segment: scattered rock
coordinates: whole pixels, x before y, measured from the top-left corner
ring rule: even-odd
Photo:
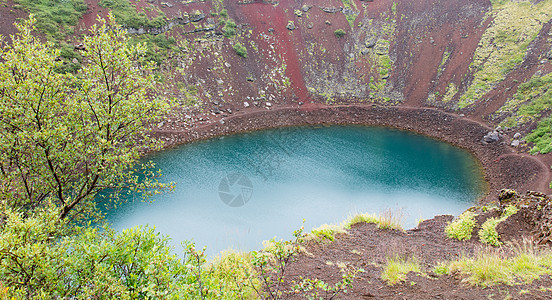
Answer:
[[[345,8],[342,9],[343,14],[348,15],[358,15],[359,13],[360,12],[351,9]]]
[[[378,40],[378,37],[376,36],[370,36],[365,42],[364,44],[366,48],[373,48],[376,44]]]
[[[310,29],[312,29],[314,25],[312,24],[314,23],[310,22],[307,24],[307,28]]]
[[[286,26],[287,29],[291,31],[295,29],[296,28],[294,22],[292,21],[288,21],[288,22]]]
[[[301,8],[302,11],[304,12],[308,12],[308,9],[309,11],[311,7],[312,9],[312,5],[303,5]]]
[[[322,7],[320,8],[323,12],[330,13],[336,13],[342,11],[342,8],[340,7]]]
[[[264,104],[268,107],[271,107],[272,105],[272,103],[271,102],[267,102]]]
[[[550,49],[550,51],[546,54],[546,58],[549,58],[547,59],[552,60],[552,49]]]
[[[76,50],[82,51],[86,51],[86,50],[85,46],[81,43],[82,44],[75,45],[74,48]]]
[[[247,108],[251,105],[247,102],[244,102],[243,105],[246,109]]]
[[[389,42],[381,40],[378,40],[375,45],[374,48],[375,53],[378,55],[384,55],[388,53],[389,51]]]
[[[521,134],[518,132],[514,134],[513,138],[516,139],[520,139],[521,138]]]
[[[327,21],[326,19],[325,24],[330,25],[331,25],[331,23],[328,19]]]
[[[301,102],[298,102],[298,105],[303,105],[305,103]]]
[[[483,144],[487,144],[499,141],[500,140],[500,136],[499,132],[495,130],[495,131],[488,132],[482,139]]]
[[[190,21],[193,22],[198,22],[204,19],[205,18],[205,14],[201,12],[197,11],[190,15]]]
[[[513,147],[518,147],[520,144],[520,140],[519,140],[515,139],[517,140],[512,140],[511,145]]]
[[[78,64],[79,62],[77,58],[73,58],[72,61],[73,64]]]
[[[274,32],[274,28],[269,28],[268,31],[269,33],[273,33]]]

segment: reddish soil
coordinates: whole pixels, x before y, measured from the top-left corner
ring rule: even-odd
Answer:
[[[552,21],[546,24],[532,44],[523,64],[517,67],[478,104],[461,112],[449,113],[429,106],[451,109],[461,93],[449,104],[427,102],[428,95],[433,92],[444,94],[449,83],[453,83],[463,92],[471,80],[470,63],[481,36],[491,21],[485,14],[491,6],[490,1],[467,0],[447,1],[440,0],[398,1],[397,14],[390,14],[395,0],[353,1],[359,13],[351,28],[343,13],[324,13],[321,8],[340,8],[344,2],[337,0],[310,0],[300,1],[282,0],[276,5],[261,1],[245,4],[234,1],[224,1],[229,15],[240,27],[240,36],[249,36],[240,40],[222,38],[212,41],[201,40],[206,33],[188,33],[195,28],[205,26],[213,11],[213,2],[152,1],[169,18],[198,9],[207,15],[204,20],[179,27],[168,33],[178,39],[189,39],[194,50],[203,48],[202,44],[219,43],[223,46],[195,53],[193,62],[186,66],[184,75],[174,75],[188,86],[197,85],[199,97],[205,104],[204,110],[176,112],[156,133],[171,146],[216,136],[286,126],[326,124],[384,126],[417,132],[466,149],[475,155],[482,164],[490,190],[480,203],[495,201],[500,188],[511,188],[522,192],[534,190],[550,194],[552,154],[533,156],[522,153],[523,149],[510,147],[510,138],[505,135],[497,143],[485,144],[480,141],[500,120],[489,117],[514,94],[518,85],[538,72],[545,74],[552,71],[552,63],[539,62],[551,46],[548,34],[552,26]],[[342,261],[367,270],[356,281],[352,296],[342,297],[348,299],[392,298],[397,299],[474,299],[490,297],[506,297],[534,299],[552,299],[551,295],[536,291],[541,286],[552,287],[551,278],[543,278],[529,286],[473,288],[465,284],[457,276],[443,276],[436,279],[413,275],[403,284],[390,287],[379,279],[382,265],[387,257],[395,254],[414,255],[426,266],[432,266],[440,260],[453,259],[462,253],[473,253],[482,246],[477,241],[459,242],[446,239],[442,230],[450,217],[437,217],[422,223],[418,229],[405,232],[378,230],[372,225],[359,225],[329,244],[312,244],[307,248],[314,256],[300,256],[290,269],[291,274],[302,274],[333,282],[340,276],[336,266],[327,265],[326,261]],[[354,75],[360,84],[368,85],[370,76],[378,76],[377,69],[357,54],[364,48],[364,34],[356,42],[353,38],[358,29],[361,22],[397,22],[389,54],[394,60],[388,83],[405,98],[398,106],[367,105],[368,94],[355,97],[344,96],[336,101],[342,105],[326,106],[322,91],[311,92],[306,88],[328,70],[327,80],[333,84],[344,84],[344,73],[351,53],[356,60]],[[6,6],[0,7],[0,33],[4,36],[15,33],[14,20],[27,16],[26,12],[13,8],[14,0],[6,0]],[[108,10],[100,8],[97,0],[85,0],[89,9],[80,21],[74,35],[80,34],[94,22],[97,15],[106,16]],[[290,87],[280,90],[263,73],[280,65],[285,65]],[[502,233],[506,239],[512,239],[535,226],[517,216]],[[248,47],[248,58],[239,57],[231,47],[237,40]],[[274,97],[269,108],[261,101],[256,101],[261,89]],[[294,11],[306,4],[313,7],[302,17],[295,16]],[[334,35],[335,29],[344,29],[348,34],[339,40]],[[439,68],[445,51],[451,52],[449,59]],[[296,28],[292,31],[286,29],[287,21],[294,21]],[[176,82],[168,82],[166,92],[175,89]],[[224,111],[220,114],[208,113],[216,106]],[[149,4],[132,0],[140,9]],[[532,290],[529,294],[518,294],[521,289]],[[244,108],[244,101],[249,101],[250,108]],[[250,76],[256,77],[254,81],[246,80]],[[529,127],[519,129],[525,134]],[[186,65],[179,60],[175,65]],[[251,42],[259,48],[255,51]]]
[[[287,267],[284,286],[289,290],[301,277],[321,280],[333,285],[341,280],[341,273],[337,263],[343,263],[349,267],[361,268],[366,271],[357,274],[352,289],[339,295],[339,299],[491,299],[512,297],[516,299],[552,299],[551,291],[544,289],[552,286],[552,278],[545,276],[529,284],[513,285],[496,285],[485,288],[469,285],[460,273],[440,276],[431,271],[439,262],[455,260],[463,256],[472,256],[485,249],[477,237],[477,229],[487,218],[499,216],[495,211],[478,216],[472,239],[462,242],[447,238],[444,229],[454,216],[438,216],[423,222],[416,228],[405,232],[379,229],[374,224],[357,224],[345,234],[339,234],[333,242],[309,242],[306,246],[306,252],[295,256]],[[168,146],[222,135],[284,126],[324,124],[384,126],[412,131],[445,141],[469,150],[481,161],[489,187],[489,192],[480,202],[485,203],[497,200],[498,190],[507,187],[522,191],[537,190],[550,193],[549,183],[552,179],[549,168],[551,156],[531,156],[517,152],[509,146],[508,137],[503,137],[498,143],[482,144],[481,139],[491,128],[482,123],[434,109],[403,107],[385,107],[373,105],[350,105],[328,106],[317,104],[306,109],[296,106],[267,109],[251,108],[231,115],[211,116],[210,123],[186,125],[180,124],[180,129],[158,130],[157,134],[162,136],[169,142]],[[381,279],[381,274],[387,259],[395,256],[414,257],[419,261],[426,276],[410,272],[405,281],[391,286]],[[537,209],[525,209],[528,214],[516,214],[505,221],[497,229],[504,241],[516,242],[525,237],[533,237],[537,223],[531,213]],[[285,299],[304,299],[304,295],[292,295]],[[510,254],[511,248],[505,247],[502,251]]]
[[[464,255],[471,256],[485,248],[474,239],[462,242],[446,238],[444,228],[448,222],[452,220],[453,216],[438,216],[433,219],[422,222],[417,228],[406,232],[379,229],[373,224],[357,224],[350,229],[347,234],[339,235],[332,243],[312,243],[305,249],[309,254],[300,254],[288,268],[288,281],[297,280],[299,276],[321,279],[332,285],[341,280],[341,273],[337,263],[343,263],[350,267],[363,268],[366,272],[358,273],[351,291],[340,295],[339,299],[504,299],[509,295],[515,299],[552,299],[551,292],[538,290],[542,287],[552,287],[552,278],[544,277],[530,284],[513,286],[499,285],[486,288],[474,287],[464,282],[460,274],[438,276],[431,271],[439,262],[455,260]],[[428,276],[409,273],[405,282],[390,286],[380,278],[387,259],[398,255],[402,257],[414,257],[419,260],[421,267]],[[528,290],[527,294],[519,294],[523,290]]]
[[[14,8],[14,0],[8,0],[4,2],[6,5],[4,6],[0,4],[0,33],[4,38],[8,38],[10,34],[11,35],[16,33],[17,31],[14,24],[18,19],[27,17],[28,13],[22,10]]]
[[[509,140],[506,136],[496,143],[486,144],[481,142],[482,137],[493,129],[483,124],[452,114],[429,108],[387,107],[372,105],[340,105],[332,106],[319,105],[305,109],[298,107],[281,107],[268,110],[255,108],[228,115],[212,115],[209,123],[200,122],[191,126],[173,123],[172,129],[160,129],[155,131],[164,137],[169,146],[217,136],[276,127],[304,125],[315,125],[322,124],[382,126],[391,127],[415,132],[442,140],[468,150],[477,157],[482,164],[489,186],[488,200],[497,196],[496,192],[505,187],[521,191],[534,190],[550,193],[548,185],[552,179],[547,165],[540,160],[540,156],[531,156],[517,153],[509,146]]]

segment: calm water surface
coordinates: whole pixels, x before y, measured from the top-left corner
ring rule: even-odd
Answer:
[[[311,229],[325,223],[339,223],[351,214],[360,212],[381,213],[389,209],[402,216],[404,228],[413,228],[418,220],[441,214],[458,214],[471,205],[483,194],[485,185],[481,169],[474,157],[465,151],[426,137],[402,131],[375,127],[334,126],[330,127],[293,127],[229,136],[186,145],[149,156],[163,172],[162,182],[176,182],[176,188],[173,192],[155,196],[153,204],[133,200],[108,213],[107,220],[118,230],[138,225],[151,225],[161,232],[169,235],[178,252],[181,240],[193,240],[198,247],[207,246],[207,253],[212,256],[225,249],[248,250],[260,249],[263,241],[274,237],[288,239],[306,218],[305,229]]]

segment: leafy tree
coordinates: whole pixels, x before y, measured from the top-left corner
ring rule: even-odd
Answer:
[[[94,198],[102,191],[111,190],[116,197],[123,190],[153,192],[165,186],[157,182],[149,164],[137,165],[139,155],[145,151],[159,148],[162,144],[148,135],[148,125],[160,118],[166,108],[165,102],[155,97],[155,82],[150,65],[142,62],[146,50],[143,45],[128,46],[124,30],[112,21],[98,20],[99,25],[94,25],[83,41],[87,51],[83,52],[83,65],[77,74],[60,74],[54,71],[60,64],[56,59],[60,53],[48,43],[44,44],[32,35],[35,19],[31,16],[29,20],[16,25],[19,30],[10,43],[5,43],[0,53],[0,204],[4,207],[23,209],[27,215],[49,203],[58,208],[58,218],[76,220],[88,219],[97,210]]]

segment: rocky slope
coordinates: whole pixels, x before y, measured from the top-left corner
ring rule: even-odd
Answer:
[[[390,126],[414,131],[450,142],[474,152],[485,168],[490,191],[482,203],[495,202],[502,187],[521,191],[531,190],[551,194],[552,135],[552,0],[519,1],[441,0],[402,1],[382,0],[230,0],[145,0],[85,0],[87,9],[78,20],[58,28],[69,45],[80,45],[80,37],[99,15],[106,17],[111,6],[116,18],[124,21],[135,40],[147,42],[154,48],[150,58],[158,63],[162,95],[175,100],[174,114],[155,126],[156,133],[170,145],[219,135],[271,127],[311,124],[357,124]],[[466,285],[460,273],[438,277],[410,273],[404,284],[390,287],[380,279],[383,263],[392,255],[415,256],[429,268],[444,260],[453,260],[462,254],[471,255],[483,248],[477,237],[465,242],[448,239],[443,230],[452,216],[425,221],[415,230],[404,232],[376,229],[374,225],[359,224],[332,243],[309,245],[311,255],[300,256],[290,267],[292,273],[312,276],[333,282],[339,269],[327,262],[342,262],[366,269],[355,285],[351,299],[394,298],[414,299],[441,298],[525,297],[531,299],[550,297],[550,278],[545,276],[532,283],[513,287],[502,285],[483,290]],[[511,195],[521,210],[496,227],[505,242],[531,237],[550,243],[550,222],[549,199],[537,192],[525,196]],[[15,33],[14,21],[36,11],[24,0],[6,0],[0,3],[0,35]],[[81,64],[77,49],[68,56],[67,65]],[[43,38],[59,42],[59,36],[43,31]],[[494,215],[482,213],[477,226]],[[397,253],[389,253],[392,244]]]

